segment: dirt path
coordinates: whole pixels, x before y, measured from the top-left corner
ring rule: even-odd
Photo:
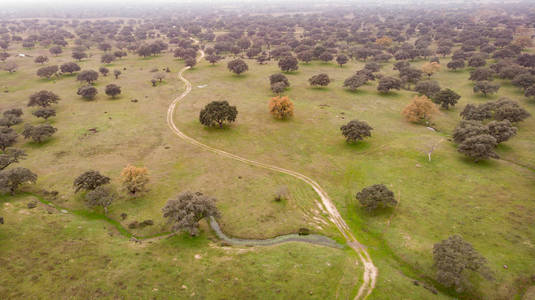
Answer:
[[[167,116],[167,121],[168,125],[175,134],[184,140],[207,151],[251,165],[286,174],[302,180],[313,188],[320,198],[323,205],[329,215],[329,219],[334,223],[345,238],[348,244],[358,255],[364,267],[363,282],[355,298],[356,299],[364,299],[368,297],[375,287],[378,270],[375,266],[370,256],[363,245],[360,244],[354,236],[346,223],[327,194],[319,184],[310,178],[297,172],[242,157],[222,150],[211,147],[196,140],[188,136],[179,129],[174,122],[174,113],[176,105],[187,95],[191,92],[192,88],[191,83],[187,79],[183,77],[183,73],[191,67],[185,67],[178,72],[178,78],[183,81],[186,87],[185,91],[173,100],[168,109]],[[201,54],[197,60],[200,61],[205,55],[203,50],[200,50]]]

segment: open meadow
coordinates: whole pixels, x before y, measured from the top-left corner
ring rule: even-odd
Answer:
[[[0,113],[15,109],[22,109],[20,120],[0,128],[0,143],[10,144],[0,152],[0,163],[8,157],[9,149],[21,149],[26,155],[0,169],[0,218],[0,299],[473,299],[531,299],[535,285],[535,46],[526,44],[511,58],[492,57],[494,52],[512,47],[533,22],[516,8],[499,8],[519,18],[494,19],[481,12],[478,26],[463,12],[449,11],[458,19],[442,16],[440,8],[415,17],[412,11],[397,19],[395,11],[371,10],[378,18],[368,18],[365,11],[344,14],[336,10],[317,19],[296,14],[273,33],[263,26],[280,21],[285,15],[235,15],[225,12],[213,23],[210,15],[185,14],[184,19],[91,17],[78,22],[76,18],[40,19],[0,18],[0,35],[15,36],[2,51],[9,54],[0,64]],[[459,125],[468,120],[460,114],[468,104],[484,106],[505,97],[514,101],[530,115],[507,126],[512,134],[489,149],[482,141],[472,152],[487,151],[482,158],[459,150]],[[410,123],[402,111],[421,94],[405,76],[404,70],[426,70],[432,59],[440,66],[428,76],[420,72],[417,82],[431,80],[461,96],[449,109],[439,108],[435,95],[423,98],[433,106],[434,115]],[[207,220],[215,216],[224,234],[236,239],[265,240],[293,234],[322,236],[339,247],[294,241],[266,246],[227,243],[218,237]],[[459,262],[450,257],[463,251],[452,247],[447,265],[463,264],[455,279],[442,277],[434,246],[453,235],[460,235],[471,252]],[[496,93],[474,93],[474,72],[501,62],[518,68],[530,85],[519,87],[516,72],[511,80],[497,71],[487,80],[500,86]],[[169,218],[169,202],[188,190],[217,199],[204,211],[196,213],[193,224],[178,211]],[[204,123],[201,113],[214,101],[226,101],[237,109],[237,116],[220,126]],[[375,184],[383,184],[392,196],[386,208],[368,210],[356,194]],[[486,44],[499,44],[500,38],[481,29],[486,26],[512,39],[483,58],[484,66],[449,67],[462,53],[467,61],[481,53]],[[371,125],[371,136],[351,142],[342,135],[341,127],[356,119]],[[125,188],[125,168],[130,165],[147,171],[137,193]],[[287,96],[293,104],[290,117],[280,118],[269,110],[275,96]],[[63,33],[61,51],[57,53],[43,40],[25,46],[32,36],[45,33]],[[395,56],[408,44],[421,44],[429,35],[428,54],[402,59]],[[28,126],[48,125],[58,130],[40,142],[23,137]],[[73,62],[81,68],[71,74],[57,71],[48,78],[36,75],[38,69]],[[34,94],[45,89],[59,96],[58,102],[38,107],[28,105]],[[90,206],[87,197],[99,186],[109,187],[109,203]],[[96,170],[109,180],[90,187],[76,182],[88,170]],[[15,167],[27,168],[37,175],[36,180],[6,178]],[[290,84],[276,93],[269,76],[282,73]],[[281,61],[288,56],[299,58],[296,70],[281,71]],[[401,40],[395,26],[412,28],[410,16],[419,20],[416,32],[403,34]],[[331,50],[350,57],[345,63],[319,57]],[[462,24],[450,32],[431,22],[433,18]],[[337,39],[323,41],[320,32],[326,32],[340,21]],[[330,80],[326,86],[314,86],[309,79],[316,74],[327,74]],[[400,86],[383,93],[377,89],[388,78],[395,78]],[[86,70],[99,71],[98,79],[87,83],[77,77]],[[353,91],[344,82],[352,76],[368,77]],[[43,108],[53,108],[56,114],[44,120],[31,114]],[[87,86],[98,89],[95,97],[83,97],[76,92]],[[474,32],[483,35],[472,52],[464,45],[475,39]],[[237,72],[229,66],[238,60],[246,64],[248,70]],[[141,49],[160,43],[166,45],[146,56]],[[119,49],[125,52],[108,63],[101,59]],[[120,87],[120,94],[111,96],[105,92],[112,83]],[[16,142],[4,142],[5,131],[18,133]],[[209,151],[180,136],[182,134],[218,151]],[[257,42],[268,35],[266,30],[283,41]],[[299,53],[325,50],[307,61]],[[449,54],[438,55],[446,40],[451,43]],[[368,48],[377,52],[359,59],[358,51]],[[251,40],[247,48],[222,47]],[[259,53],[251,56],[246,52],[259,42]],[[520,57],[532,58],[533,65],[522,65]],[[87,57],[73,59],[82,46]],[[14,190],[7,188],[15,179],[21,181]],[[118,39],[120,35],[136,37],[134,41]],[[376,59],[380,54],[395,54],[387,59]],[[41,55],[48,59],[40,64],[34,60]],[[346,29],[355,39],[343,38]],[[197,193],[198,201],[211,202]],[[354,29],[360,17],[365,24]],[[286,172],[259,164],[285,168]],[[177,131],[168,123],[168,112]],[[400,68],[399,61],[411,64]],[[376,66],[379,70],[361,73]],[[138,37],[144,29],[148,36]]]

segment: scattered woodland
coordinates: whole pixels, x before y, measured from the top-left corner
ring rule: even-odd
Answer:
[[[208,8],[204,5],[112,9],[59,7],[54,10],[10,10],[0,14],[0,299],[60,298],[327,299],[533,299],[535,290],[535,4],[527,2],[379,6],[340,2],[329,6],[273,3],[263,8],[234,5]],[[239,245],[222,241],[213,230],[212,218],[226,235],[237,239],[268,240],[296,233],[295,241],[266,245]],[[363,265],[334,217],[338,212],[370,259],[376,274],[367,279],[368,266]],[[198,144],[281,169],[265,168],[216,155]],[[298,240],[311,234],[329,238],[340,245],[339,249]],[[302,176],[315,180],[332,202],[336,214],[325,205],[325,197]],[[166,124],[167,113],[180,133],[196,142],[176,135]],[[360,286],[369,286],[367,296],[359,293]],[[174,99],[180,100],[170,111]]]

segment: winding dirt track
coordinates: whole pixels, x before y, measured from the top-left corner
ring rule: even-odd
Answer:
[[[363,283],[359,289],[355,299],[364,299],[368,297],[375,287],[378,271],[373,262],[365,247],[360,244],[354,236],[346,223],[327,194],[319,184],[310,178],[297,172],[242,157],[236,155],[222,150],[211,147],[196,140],[188,136],[177,127],[174,122],[174,113],[177,103],[190,93],[192,89],[191,83],[183,77],[183,73],[191,67],[185,67],[178,72],[178,78],[183,81],[186,87],[185,91],[173,100],[168,109],[167,114],[167,121],[168,125],[175,134],[184,140],[207,151],[251,165],[286,174],[302,180],[313,188],[320,198],[323,205],[326,211],[329,215],[329,219],[334,223],[345,238],[348,245],[357,253],[364,268]],[[200,50],[201,54],[197,59],[198,62],[205,56],[204,51]]]

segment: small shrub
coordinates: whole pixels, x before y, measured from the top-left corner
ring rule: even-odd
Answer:
[[[278,188],[275,194],[274,200],[278,202],[285,200],[287,200],[289,197],[289,191],[287,187],[286,186],[282,186]]]
[[[298,235],[308,235],[310,234],[310,230],[307,228],[300,228],[298,232]]]

